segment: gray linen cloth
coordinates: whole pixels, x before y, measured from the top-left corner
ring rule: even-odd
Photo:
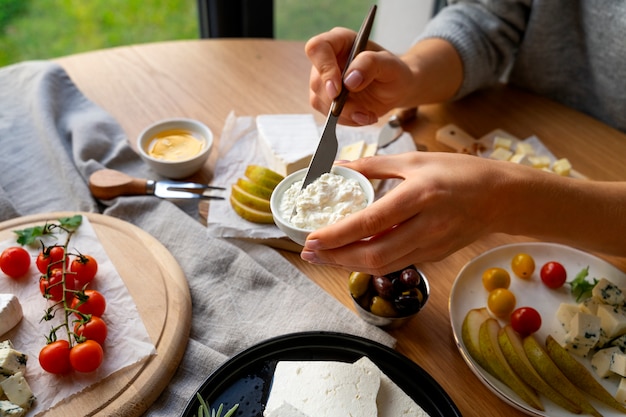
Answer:
[[[233,355],[267,338],[299,331],[336,331],[363,336],[391,346],[396,342],[388,334],[357,319],[355,315],[317,286],[274,250],[261,245],[211,237],[204,226],[197,221],[197,202],[171,202],[148,196],[118,198],[105,204],[94,199],[89,192],[87,181],[90,174],[105,167],[120,170],[134,176],[157,179],[130,147],[122,129],[110,115],[83,96],[61,67],[51,62],[33,61],[0,68],[0,221],[31,214],[58,211],[100,212],[135,224],[158,239],[172,254],[181,266],[188,280],[193,304],[190,340],[179,368],[165,391],[145,414],[149,416],[178,416],[204,379],[213,371]]]

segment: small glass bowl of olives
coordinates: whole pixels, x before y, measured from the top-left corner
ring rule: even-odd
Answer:
[[[360,272],[351,272],[349,279],[349,288],[355,308],[360,317],[369,323],[387,329],[396,328],[406,323],[418,313],[425,305],[429,296],[429,284],[424,274],[412,265],[381,277]]]

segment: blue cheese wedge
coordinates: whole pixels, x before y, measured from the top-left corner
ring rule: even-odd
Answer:
[[[597,344],[600,337],[601,327],[601,319],[596,316],[578,311],[574,316],[570,322],[570,330],[567,334],[565,340],[565,348],[577,355],[582,357],[586,356],[593,347]]]
[[[256,121],[260,148],[268,167],[281,175],[286,176],[300,169],[307,168],[316,149],[320,139],[317,125],[312,114],[294,114],[290,115],[258,115]]]
[[[268,417],[286,401],[305,415],[318,417],[349,416],[377,416],[377,408],[376,399],[380,384],[379,376],[348,363],[333,361],[279,361],[276,367],[268,400],[264,412],[264,416]]]
[[[28,359],[27,355],[14,349],[11,347],[7,347],[0,350],[0,374],[7,376],[10,376],[16,373],[20,372],[24,373],[26,368],[26,364]]]
[[[12,403],[12,402],[4,400],[0,400],[0,417],[22,417],[26,414],[26,410],[19,406]]]
[[[18,299],[14,294],[0,294],[0,336],[6,333],[18,324],[21,320],[23,316],[23,311]]]
[[[595,372],[600,378],[607,378],[614,374],[613,373],[610,368],[613,361],[613,355],[616,353],[621,353],[620,347],[612,347],[608,348],[602,349],[593,354],[590,361],[592,368]]]
[[[626,310],[622,307],[604,304],[598,306],[597,316],[601,321],[601,326],[608,338],[614,338],[626,334]]]
[[[35,400],[35,398],[29,385],[21,372],[16,373],[0,383],[2,387],[4,394],[10,402],[27,410],[31,407]]]
[[[596,285],[592,288],[592,296],[596,299],[605,304],[613,305],[615,306],[624,304],[625,299],[623,293],[619,287],[611,282],[605,278],[601,278]]]

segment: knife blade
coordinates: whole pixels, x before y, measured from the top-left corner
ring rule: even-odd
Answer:
[[[108,169],[105,169],[94,172],[89,179],[89,186],[90,190],[95,197],[102,200],[107,200],[121,196],[142,195],[152,195],[166,199],[224,199],[224,197],[204,194],[208,190],[225,190],[225,188],[212,186],[190,182],[184,182],[165,180],[156,181],[152,180],[136,178],[119,171]]]
[[[330,172],[335,160],[338,148],[338,144],[336,134],[336,127],[338,120],[348,96],[348,90],[342,85],[341,92],[333,101],[317,148],[312,158],[303,181],[302,189],[303,189],[324,173]],[[359,53],[365,49],[371,30],[377,6],[373,5],[365,19],[355,39],[347,62],[343,71],[342,78],[343,79],[346,71],[352,61]]]
[[[404,131],[403,128],[403,124],[407,123],[415,119],[416,117],[417,108],[409,108],[407,109],[402,109],[396,112],[389,118],[387,123],[382,128],[379,134],[378,141],[378,148],[382,149],[394,142],[401,136]]]

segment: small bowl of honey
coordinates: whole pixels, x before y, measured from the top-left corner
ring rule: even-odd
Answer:
[[[137,147],[142,158],[154,171],[167,178],[178,179],[189,177],[200,169],[209,157],[213,142],[213,133],[207,126],[197,120],[182,118],[163,120],[150,125],[141,132],[137,140]]]

